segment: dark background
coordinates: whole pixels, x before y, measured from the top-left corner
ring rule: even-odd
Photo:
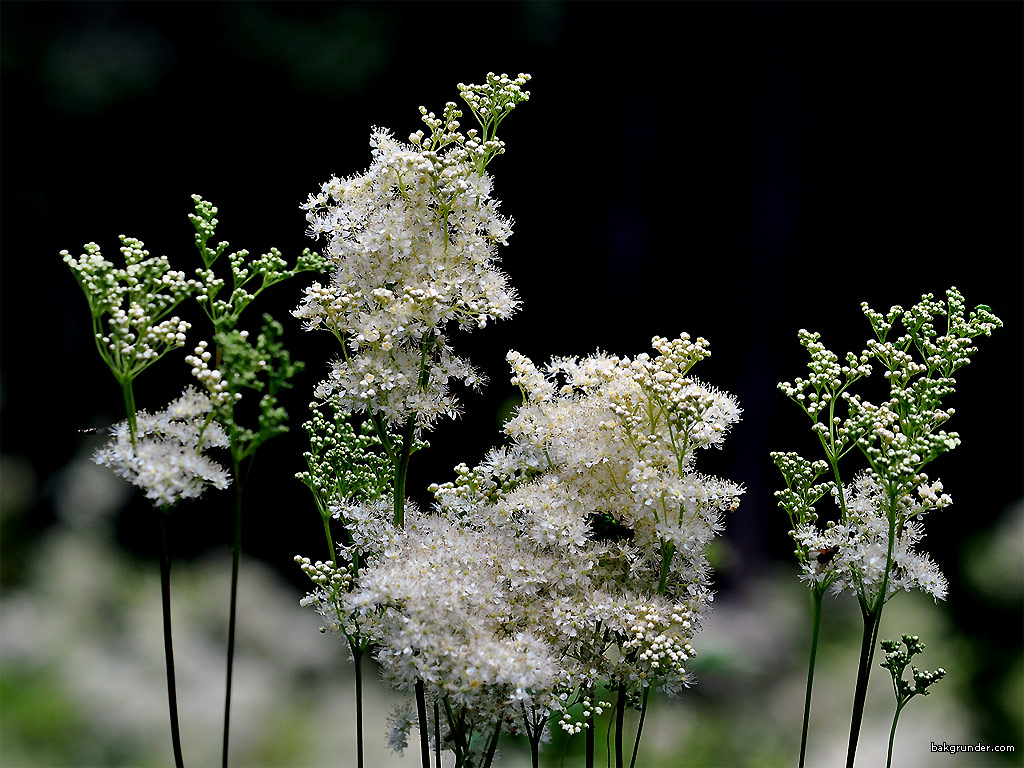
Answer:
[[[93,349],[84,297],[57,253],[96,240],[113,259],[119,233],[138,237],[181,270],[195,267],[189,194],[199,193],[220,207],[218,237],[257,254],[277,245],[291,261],[308,242],[300,203],[326,179],[366,168],[370,126],[387,126],[401,138],[419,127],[418,104],[436,110],[457,97],[456,82],[480,82],[487,71],[530,72],[532,97],[502,127],[508,153],[491,165],[504,212],[517,222],[502,263],[523,298],[523,310],[511,320],[457,340],[457,346],[491,378],[484,395],[465,394],[465,418],[436,428],[431,450],[415,456],[409,487],[424,502],[427,483],[448,480],[457,461],[475,462],[499,439],[498,426],[513,396],[503,355],[512,347],[535,359],[603,350],[629,356],[648,350],[651,336],[687,332],[710,339],[713,357],[698,367],[698,376],[738,396],[746,413],[721,452],[707,457],[703,468],[745,483],[748,492],[726,528],[731,555],[717,582],[724,593],[743,590],[746,579],[791,554],[785,519],[771,494],[781,484],[768,452],[814,449],[803,415],[774,388],[806,371],[797,329],[819,330],[834,351],[860,350],[871,332],[858,307],[863,299],[879,310],[957,285],[970,306],[986,303],[1006,322],[961,375],[950,428],[961,432],[963,446],[932,466],[956,505],[929,518],[926,546],[951,579],[948,610],[979,657],[976,707],[986,707],[986,686],[1021,658],[1020,571],[1006,574],[1011,607],[991,605],[957,580],[964,540],[993,524],[1022,494],[1021,3],[873,3],[30,3],[2,3],[2,296],[2,451],[34,476],[34,503],[3,517],[2,587],[17,585],[31,541],[54,520],[49,479],[92,439],[75,431],[124,418],[118,389]],[[303,586],[290,557],[320,546],[320,521],[294,473],[302,468],[303,433],[298,430],[263,447],[246,514],[245,549]],[[275,287],[263,305],[285,324],[287,344],[308,365],[288,403],[296,427],[334,349],[327,334],[306,334],[289,314],[309,277]],[[178,557],[188,558],[230,542],[230,493],[178,511]],[[181,389],[188,371],[177,352],[138,380],[139,406],[158,408]],[[118,517],[119,538],[130,556],[154,557],[152,519],[136,499]],[[993,712],[989,742],[1007,742],[1006,724]]]

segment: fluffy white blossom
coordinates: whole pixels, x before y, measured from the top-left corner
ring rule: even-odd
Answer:
[[[372,163],[365,173],[345,178],[332,178],[304,205],[311,235],[326,241],[324,255],[334,270],[329,284],[313,284],[294,313],[308,327],[332,331],[346,349],[316,393],[319,398],[337,395],[346,411],[378,413],[391,423],[403,424],[413,417],[422,428],[458,411],[457,401],[449,388],[451,381],[477,387],[481,376],[449,347],[448,333],[453,324],[467,331],[510,316],[520,303],[497,264],[497,246],[507,244],[513,222],[500,215],[485,164],[504,147],[493,135],[493,122],[530,95],[519,88],[529,77],[490,81],[488,86],[463,86],[463,95],[478,114],[484,130],[461,133],[455,103],[448,103],[441,118],[420,108],[431,134],[415,133],[404,143],[382,128],[374,129],[371,137]]]
[[[208,485],[223,490],[230,484],[230,474],[226,469],[202,453],[210,448],[228,447],[229,440],[220,424],[207,418],[214,406],[207,396],[190,387],[163,410],[153,415],[141,410],[136,415],[137,432],[133,443],[127,420],[111,427],[111,440],[94,454],[93,459],[99,465],[108,467],[116,474],[143,489],[156,506],[170,507],[182,499],[199,497]]]
[[[741,413],[734,399],[688,376],[689,369],[707,354],[707,341],[682,336],[674,340],[654,338],[655,357],[620,358],[600,353],[584,359],[560,358],[542,370],[522,355],[510,351],[508,358],[526,401],[506,427],[515,444],[491,453],[475,470],[459,465],[455,482],[433,487],[444,511],[503,543],[492,545],[505,553],[502,565],[512,606],[523,623],[545,638],[561,664],[558,695],[575,685],[584,688],[602,679],[629,686],[660,685],[673,692],[690,680],[685,664],[694,653],[691,641],[712,601],[706,549],[721,527],[721,513],[735,508],[742,489],[732,482],[702,475],[694,469],[696,449],[718,446]]]
[[[919,589],[937,600],[946,598],[947,580],[927,553],[919,552],[914,549],[924,536],[920,518],[927,510],[938,506],[941,483],[921,484],[922,501],[907,496],[897,500],[890,523],[888,499],[872,472],[866,471],[858,475],[852,484],[844,487],[848,522],[830,524],[823,531],[814,525],[803,525],[794,532],[795,541],[812,555],[802,562],[802,578],[813,583],[828,582],[835,594],[853,589],[870,603],[877,599],[884,579],[886,583],[886,600],[901,590]],[[947,495],[941,495],[942,506],[952,502]],[[892,565],[886,574],[887,562]]]

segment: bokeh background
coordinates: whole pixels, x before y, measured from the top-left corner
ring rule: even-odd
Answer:
[[[300,203],[328,177],[366,168],[370,126],[385,125],[402,137],[419,127],[418,105],[439,111],[460,82],[479,82],[487,71],[531,72],[533,97],[504,124],[507,154],[491,166],[504,210],[517,224],[502,261],[524,302],[517,317],[456,341],[491,380],[483,395],[465,395],[465,418],[439,426],[413,464],[409,485],[415,498],[500,440],[499,425],[515,402],[503,355],[512,347],[536,359],[604,350],[628,356],[648,350],[652,335],[703,334],[713,346],[698,375],[740,397],[746,418],[703,468],[743,482],[748,490],[713,557],[718,568],[716,612],[697,645],[696,687],[651,709],[639,762],[646,766],[783,766],[797,762],[810,609],[772,493],[781,484],[767,453],[815,448],[803,416],[774,387],[806,370],[796,330],[817,329],[834,350],[861,349],[870,332],[858,304],[883,309],[956,284],[971,305],[988,303],[1007,325],[987,340],[950,400],[964,444],[932,466],[956,504],[928,519],[925,545],[950,578],[949,598],[937,606],[919,595],[897,595],[885,611],[882,637],[919,633],[929,646],[920,666],[949,669],[949,676],[901,716],[896,765],[1021,765],[1024,742],[1022,443],[1022,7],[1021,3],[545,2],[487,3],[5,2],[1,3],[0,262],[0,765],[170,765],[160,629],[156,534],[148,505],[87,460],[102,438],[77,432],[123,418],[119,391],[94,351],[84,298],[57,253],[95,240],[114,257],[119,233],[139,237],[182,270],[195,266],[189,196],[198,192],[220,208],[218,237],[258,254],[277,245],[291,259],[308,244]],[[262,448],[246,514],[232,753],[237,766],[353,765],[349,670],[341,645],[318,634],[316,616],[297,605],[306,588],[291,556],[321,556],[321,521],[298,481],[308,395],[334,353],[329,336],[304,333],[288,312],[298,301],[304,277],[273,289],[264,306],[285,324],[287,343],[308,366],[288,401],[295,430]],[[186,763],[209,766],[218,762],[231,535],[230,493],[180,508],[176,514],[175,635]],[[840,765],[845,752],[860,621],[852,599],[827,601],[812,721],[810,765]],[[883,761],[893,701],[885,673],[875,670],[858,765]],[[188,372],[178,352],[138,381],[138,403],[157,408],[181,389]],[[370,765],[416,764],[383,747],[389,695],[371,684]],[[931,742],[1015,745],[1015,755],[933,755]],[[519,765],[529,754],[511,739],[503,747],[506,765]],[[573,765],[576,754],[555,740],[550,764]]]

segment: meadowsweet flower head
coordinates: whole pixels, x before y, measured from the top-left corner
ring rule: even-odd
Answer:
[[[871,601],[877,600],[884,578],[886,585],[886,600],[899,591],[917,588],[936,599],[945,599],[948,581],[926,553],[917,552],[915,548],[925,534],[919,518],[934,505],[909,496],[899,500],[897,506],[902,524],[895,532],[890,550],[890,527],[887,515],[887,500],[877,481],[870,472],[862,472],[844,491],[847,509],[846,522],[829,524],[823,531],[812,525],[800,526],[793,536],[803,551],[811,555],[804,558],[802,577],[810,583],[828,582],[836,595],[848,589],[854,590]],[[887,575],[887,562],[892,566]]]
[[[912,658],[925,650],[925,645],[917,635],[903,635],[901,639],[904,647],[900,648],[901,642],[893,640],[883,640],[880,645],[885,653],[885,660],[879,665],[890,671],[898,703],[904,703],[915,695],[928,695],[928,688],[946,676],[946,669],[939,668],[933,672],[924,671],[912,665],[912,682],[904,679],[904,673]]]
[[[84,246],[85,253],[76,259],[66,251],[61,251],[64,262],[68,265],[85,293],[92,316],[95,339],[99,353],[119,381],[131,381],[170,350],[183,345],[190,325],[176,316],[168,316],[194,289],[194,283],[186,279],[183,272],[172,270],[166,256],[151,257],[141,240],[121,235],[121,250],[125,266],[119,267],[104,258],[98,245],[90,242]]]
[[[513,223],[499,214],[486,164],[504,148],[493,135],[497,124],[513,105],[529,97],[520,88],[525,76],[512,80],[502,76],[483,86],[465,86],[469,101],[484,130],[461,133],[457,106],[449,102],[440,118],[420,108],[430,134],[416,133],[405,143],[379,127],[371,133],[372,164],[365,173],[344,179],[332,178],[304,206],[312,235],[326,241],[325,256],[333,271],[329,285],[313,284],[294,313],[311,328],[329,329],[347,349],[316,392],[319,398],[336,395],[347,412],[378,414],[399,425],[413,417],[422,428],[458,412],[457,400],[448,387],[452,381],[478,387],[482,377],[451,349],[447,335],[452,324],[467,331],[510,316],[520,303],[497,264],[497,246],[506,244]]]
[[[561,662],[560,686],[591,685],[601,678],[640,688],[657,684],[673,692],[691,681],[685,663],[695,654],[691,642],[712,602],[706,548],[721,526],[721,513],[736,508],[741,487],[695,471],[697,450],[718,446],[741,412],[734,399],[688,376],[693,365],[707,355],[707,341],[682,336],[675,340],[653,339],[657,356],[642,355],[633,360],[599,353],[583,359],[558,358],[541,370],[518,352],[507,355],[525,402],[505,427],[514,445],[492,453],[475,470],[459,465],[456,481],[433,487],[444,512],[507,540],[504,564],[513,610],[550,642]]]
[[[529,702],[552,687],[557,670],[548,645],[511,609],[508,582],[504,575],[507,538],[439,516],[414,516],[407,519],[405,529],[394,534],[375,566],[361,572],[359,586],[347,601],[349,606],[363,614],[380,614],[374,634],[379,645],[377,657],[386,678],[397,690],[409,690],[420,680],[439,696],[485,720],[514,711],[520,702]]]
[[[231,245],[225,240],[211,246],[210,241],[216,234],[218,209],[199,195],[191,195],[196,211],[188,216],[195,230],[194,242],[204,265],[195,271],[197,277],[190,281],[196,292],[196,298],[218,333],[234,330],[243,312],[256,297],[269,287],[304,271],[321,271],[326,264],[320,255],[306,248],[297,259],[295,266],[290,269],[280,251],[272,246],[268,252],[252,259],[248,250],[242,249],[227,253],[231,276],[231,288],[226,297],[220,294],[228,282],[216,274],[213,266]]]
[[[923,537],[922,517],[930,510],[943,508],[953,503],[940,480],[930,480],[924,467],[961,443],[958,434],[942,429],[954,411],[942,407],[942,400],[955,390],[955,372],[967,364],[977,350],[971,340],[989,334],[1003,323],[986,306],[979,306],[965,318],[963,296],[951,287],[943,304],[928,293],[909,310],[895,305],[884,314],[861,305],[874,333],[862,352],[846,354],[845,364],[821,342],[820,334],[801,330],[798,337],[810,356],[808,377],[778,385],[810,418],[825,450],[826,461],[809,461],[792,452],[771,454],[788,487],[775,495],[789,515],[804,580],[822,589],[831,585],[835,592],[853,588],[865,605],[881,605],[897,591],[918,588],[937,599],[944,598],[948,584],[933,561],[915,548]],[[875,404],[850,390],[852,386],[879,368],[888,384],[889,399]],[[856,448],[869,465],[847,485],[826,478],[839,476],[839,460]],[[820,529],[814,504],[827,493],[833,494],[839,508],[839,518]],[[945,314],[945,333],[941,335],[935,320]],[[905,334],[893,340],[890,336],[899,322]]]
[[[224,490],[230,483],[230,476],[226,469],[202,453],[210,448],[227,447],[229,443],[222,426],[208,418],[213,406],[209,398],[193,388],[187,388],[180,397],[154,415],[141,410],[136,415],[137,431],[133,443],[126,420],[111,427],[111,440],[94,454],[93,460],[99,465],[108,467],[116,474],[143,489],[156,506],[168,509],[182,499],[199,497],[208,485]]]

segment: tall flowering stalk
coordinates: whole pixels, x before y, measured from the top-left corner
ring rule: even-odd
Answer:
[[[160,511],[162,594],[172,740],[177,765],[182,763],[174,680],[170,612],[171,547],[167,529],[171,510],[181,499],[198,497],[207,485],[222,489],[235,482],[235,527],[229,619],[223,761],[227,765],[238,570],[241,544],[242,488],[257,448],[268,439],[285,431],[287,415],[277,402],[278,395],[300,369],[280,343],[281,326],[265,314],[261,332],[252,343],[248,332],[238,328],[243,310],[267,288],[302,271],[323,268],[319,256],[306,250],[290,270],[276,248],[252,261],[245,250],[229,253],[232,286],[226,297],[220,294],[227,281],[216,276],[213,265],[228,248],[226,241],[210,246],[217,224],[215,207],[194,194],[195,213],[189,216],[196,229],[195,243],[204,265],[188,280],[184,272],[172,270],[167,257],[151,258],[140,240],[121,236],[125,268],[119,268],[104,259],[95,243],[85,245],[85,254],[77,259],[61,252],[88,297],[98,350],[121,387],[127,413],[126,421],[112,427],[112,439],[93,459],[146,491]],[[169,351],[184,345],[189,323],[169,314],[190,296],[195,296],[213,325],[214,347],[202,340],[185,359],[203,392],[190,387],[163,411],[153,415],[135,409],[134,379]],[[246,391],[260,393],[256,422],[251,428],[241,424],[236,410]],[[203,454],[209,448],[228,448],[232,458],[231,473]]]
[[[225,428],[232,461],[235,495],[222,751],[222,766],[228,765],[238,580],[242,544],[243,490],[259,447],[274,436],[287,432],[287,414],[277,401],[280,393],[291,386],[290,380],[304,367],[301,362],[293,361],[280,340],[283,329],[269,314],[263,314],[260,333],[251,341],[249,331],[239,328],[243,312],[267,289],[302,272],[321,270],[325,264],[318,254],[305,249],[290,269],[276,247],[254,259],[245,249],[229,252],[229,242],[210,243],[218,224],[216,207],[198,195],[192,196],[196,212],[188,216],[196,231],[194,240],[203,265],[196,270],[196,299],[212,325],[214,345],[201,340],[185,360],[192,368],[191,373],[208,392],[215,407],[216,418]],[[245,424],[240,411],[246,394],[259,397],[254,423]],[[225,291],[227,281],[216,274],[214,267],[226,252],[232,285]]]
[[[941,429],[954,410],[942,408],[942,400],[954,391],[956,374],[977,350],[971,341],[1003,325],[987,306],[978,306],[965,317],[964,299],[956,288],[947,290],[945,304],[927,293],[909,310],[894,305],[885,316],[861,304],[875,335],[860,354],[848,353],[845,365],[821,343],[819,334],[800,330],[799,341],[810,352],[809,377],[778,385],[811,419],[826,460],[810,461],[795,453],[772,453],[788,487],[775,494],[789,518],[802,578],[808,583],[812,594],[813,625],[801,751],[804,762],[822,594],[830,589],[837,594],[849,589],[857,595],[864,624],[847,759],[848,768],[853,766],[878,629],[884,604],[898,591],[918,588],[938,599],[945,597],[948,582],[928,555],[915,549],[924,534],[921,520],[926,513],[952,504],[940,481],[930,479],[923,469],[937,458],[960,444],[959,435]],[[872,365],[880,366],[889,385],[889,400],[877,405],[850,391],[853,384],[872,374]],[[839,517],[819,528],[814,504],[829,493],[838,505]],[[840,472],[840,461],[855,449],[868,464],[845,485]],[[889,337],[898,320],[905,333],[892,341]],[[944,316],[946,332],[940,335],[934,320]]]
[[[186,280],[184,273],[171,269],[167,257],[150,257],[141,240],[121,235],[124,268],[106,260],[95,242],[84,245],[85,253],[76,259],[65,250],[60,253],[82,288],[88,302],[97,350],[121,388],[127,419],[111,428],[111,440],[94,454],[94,460],[143,490],[156,508],[160,542],[161,603],[170,726],[175,765],[183,766],[175,681],[170,594],[172,552],[168,531],[170,512],[181,499],[199,496],[208,484],[223,490],[230,482],[222,466],[202,454],[205,449],[225,446],[224,429],[212,419],[212,402],[191,388],[164,410],[153,415],[135,408],[134,380],[171,350],[183,346],[189,323],[169,314],[196,289],[194,281]]]
[[[617,696],[616,765],[625,766],[622,717],[627,704],[638,704],[644,716],[649,689],[659,685],[673,694],[691,681],[685,664],[694,653],[691,641],[712,601],[706,546],[721,527],[721,514],[737,505],[740,487],[695,471],[695,452],[720,443],[740,414],[734,399],[687,376],[690,367],[708,353],[705,340],[674,339],[654,339],[659,355],[631,360],[599,354],[584,360],[558,359],[543,373],[521,354],[508,354],[526,401],[505,429],[513,445],[494,451],[474,470],[460,464],[455,482],[432,486],[440,505],[431,515],[410,506],[404,529],[387,525],[384,508],[368,509],[350,523],[354,538],[380,542],[380,553],[369,561],[342,601],[342,610],[374,638],[377,659],[388,682],[398,690],[413,690],[418,683],[445,717],[438,736],[461,766],[489,766],[494,759],[501,730],[526,734],[536,766],[552,712],[562,712],[562,729],[593,734],[593,723],[574,722],[567,709],[581,702],[586,720],[608,705],[593,698],[602,682]],[[416,717],[408,710],[395,713],[391,745],[401,748]],[[318,590],[308,599],[328,618],[327,590]],[[341,579],[319,566],[322,584]],[[635,762],[640,737],[638,728],[629,763]]]
[[[489,74],[484,85],[459,85],[460,93],[480,127],[461,132],[461,111],[450,101],[439,116],[419,108],[428,133],[418,129],[404,142],[378,127],[371,134],[372,162],[367,172],[343,179],[332,178],[305,203],[310,234],[325,241],[324,255],[331,267],[330,281],[311,285],[294,314],[303,319],[308,329],[326,329],[339,341],[340,356],[314,394],[319,402],[332,402],[337,413],[368,421],[391,470],[391,525],[401,531],[407,522],[406,481],[412,453],[423,444],[419,436],[441,417],[458,415],[458,400],[449,388],[453,381],[479,388],[483,377],[448,343],[452,325],[467,331],[510,316],[520,303],[497,264],[497,246],[507,244],[512,222],[499,214],[486,166],[505,149],[496,132],[503,119],[530,95],[522,89],[530,75],[511,77]],[[327,510],[336,505],[335,518],[344,522],[343,543],[353,536],[347,521],[360,514],[345,510],[362,500],[342,497],[317,503],[329,534]],[[332,540],[332,560],[321,566],[333,569],[347,589],[358,581],[360,570],[338,560]],[[419,710],[422,761],[429,764],[423,681],[414,684]],[[358,671],[364,640],[358,626],[352,625],[354,634],[345,631],[357,669],[357,709],[362,698]],[[364,562],[381,550],[341,552]],[[357,759],[362,766],[362,739]]]

